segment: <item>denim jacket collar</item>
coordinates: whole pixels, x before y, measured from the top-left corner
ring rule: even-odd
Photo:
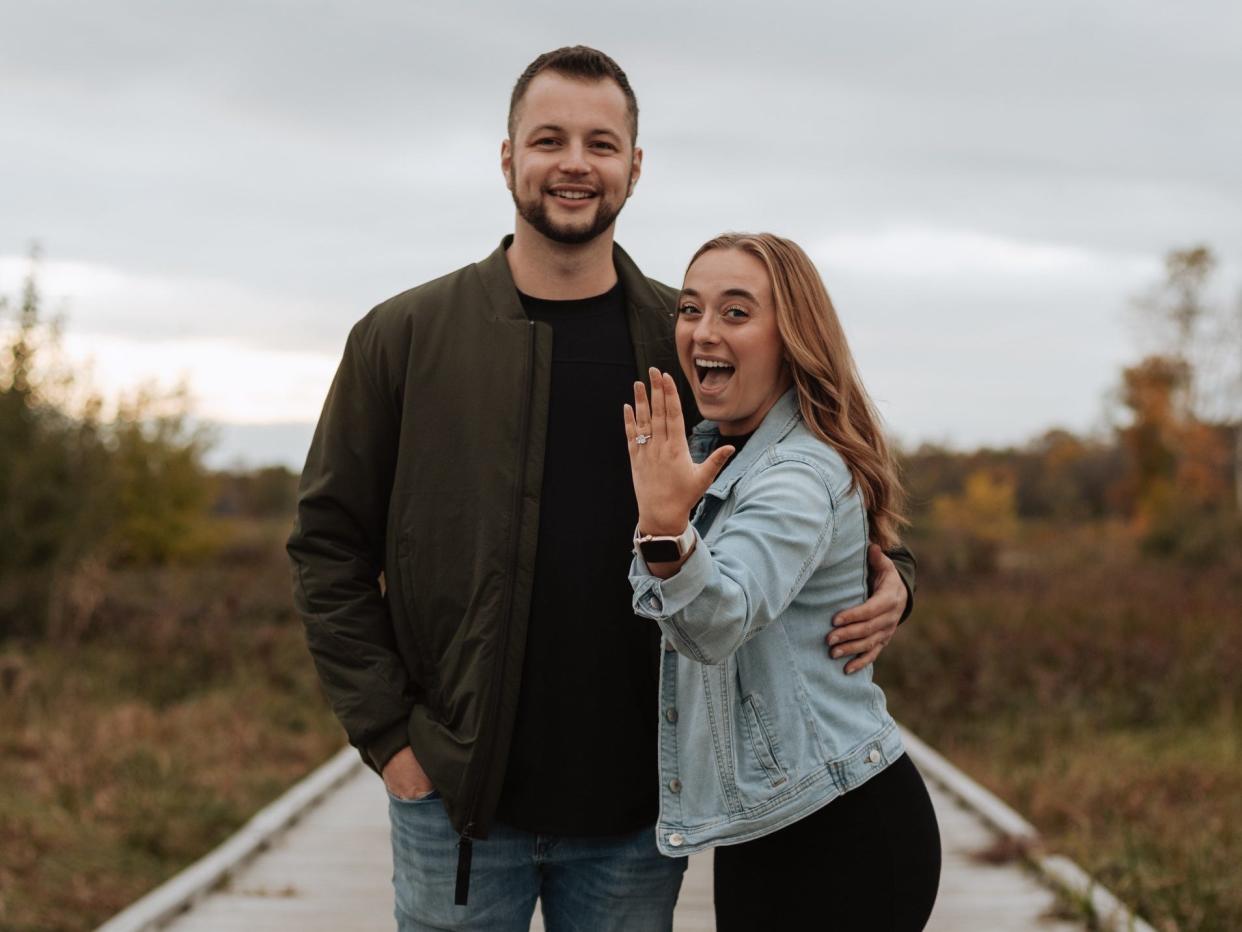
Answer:
[[[704,496],[712,496],[723,500],[728,497],[737,481],[744,476],[768,448],[785,437],[801,417],[796,389],[791,387],[775,403],[744,447],[728,464],[707,490]],[[692,455],[696,461],[701,461],[715,444],[715,438],[720,434],[717,422],[706,420],[694,427],[690,442]]]

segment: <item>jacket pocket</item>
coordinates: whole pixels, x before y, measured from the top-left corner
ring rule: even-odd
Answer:
[[[777,787],[787,782],[787,775],[780,761],[779,752],[779,744],[771,727],[761,698],[756,694],[745,696],[742,702],[743,716],[752,750],[769,781],[772,787]]]
[[[440,718],[440,695],[437,668],[438,654],[432,642],[432,633],[421,626],[410,606],[415,590],[411,562],[413,558],[408,541],[403,537],[398,540],[398,570],[401,586],[397,596],[401,603],[399,607],[400,615],[405,621],[407,640],[412,656],[407,659],[407,666],[415,681],[414,685],[436,717]],[[403,639],[399,636],[399,644]]]

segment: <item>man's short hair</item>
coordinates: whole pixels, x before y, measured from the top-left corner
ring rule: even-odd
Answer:
[[[570,47],[564,47],[542,54],[532,61],[518,79],[512,92],[508,116],[508,133],[511,140],[514,136],[518,108],[532,80],[543,71],[550,70],[567,77],[587,81],[612,80],[620,87],[627,101],[627,112],[632,144],[637,141],[638,107],[635,95],[624,72],[613,59],[601,51],[586,46],[578,45]]]

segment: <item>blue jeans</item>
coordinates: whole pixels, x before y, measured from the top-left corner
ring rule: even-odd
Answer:
[[[496,824],[487,839],[474,842],[468,906],[454,906],[458,835],[452,827],[437,793],[413,802],[388,795],[394,865],[395,911],[399,932],[422,930],[486,930],[490,932],[528,932],[536,901],[541,898],[546,932],[665,932],[672,929],[673,912],[687,859],[663,857],[656,849],[653,825],[630,835],[586,838],[538,835]]]

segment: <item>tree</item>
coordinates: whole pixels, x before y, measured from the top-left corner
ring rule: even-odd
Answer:
[[[1178,549],[1178,540],[1221,508],[1235,510],[1238,504],[1230,487],[1230,435],[1240,427],[1212,421],[1212,415],[1235,402],[1230,396],[1203,389],[1214,384],[1214,348],[1207,336],[1214,333],[1220,319],[1219,308],[1205,296],[1217,260],[1205,246],[1172,251],[1166,259],[1166,278],[1144,303],[1161,346],[1138,363],[1123,370],[1120,397],[1130,417],[1117,433],[1130,465],[1123,487],[1138,528],[1148,542],[1164,550]]]
[[[71,370],[58,364],[60,326],[43,318],[37,279],[37,250],[32,250],[31,265],[17,307],[12,334],[0,349],[0,549],[0,639],[9,636],[41,636],[49,630],[50,610],[67,602],[59,596],[84,566],[161,562],[182,555],[194,541],[197,520],[205,513],[209,488],[201,461],[205,442],[202,434],[188,427],[185,390],[166,395],[148,389],[120,402],[111,421],[101,420],[102,400],[91,394],[77,407],[70,402],[78,386]],[[10,302],[0,298],[0,316],[9,314]]]

